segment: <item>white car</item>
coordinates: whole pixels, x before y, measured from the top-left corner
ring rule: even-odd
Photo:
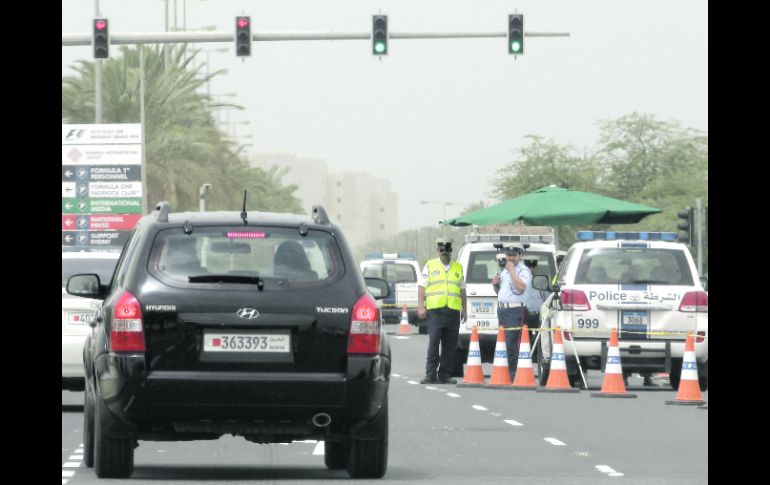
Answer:
[[[677,242],[677,233],[579,231],[577,235],[578,242],[571,247],[562,264],[557,279],[558,293],[552,293],[541,308],[541,328],[561,328],[564,332],[564,347],[568,373],[573,386],[577,387],[582,382],[577,365],[576,354],[584,372],[588,369],[602,370],[606,357],[610,329],[615,328],[619,331],[619,347],[624,374],[639,372],[669,372],[672,388],[678,389],[687,331],[695,332],[695,351],[701,390],[708,388],[708,294],[704,287],[687,246]],[[542,332],[537,364],[541,385],[546,383],[551,353],[551,332]]]
[[[497,295],[490,280],[500,271],[497,256],[502,253],[495,246],[507,242],[519,242],[525,245],[524,256],[537,256],[539,260],[533,275],[545,275],[550,280],[556,273],[555,247],[552,243],[553,237],[549,235],[474,234],[465,235],[466,242],[458,251],[456,260],[461,264],[466,284],[467,312],[466,323],[460,325],[458,345],[454,361],[453,376],[463,376],[463,365],[466,363],[471,331],[475,324],[478,328],[482,362],[493,362],[494,352],[498,330],[497,307]]]
[[[120,254],[116,252],[62,252],[62,389],[80,391],[84,389],[83,345],[91,330],[89,323],[93,317],[100,301],[92,299],[82,298],[71,295],[66,292],[67,279],[74,274],[83,273],[94,273],[99,275],[100,281],[104,284],[109,284]]]
[[[360,268],[364,277],[374,277],[386,280],[390,288],[390,295],[382,300],[378,300],[384,323],[395,324],[400,323],[401,316],[403,311],[403,305],[406,305],[409,322],[418,326],[421,334],[427,333],[427,328],[424,320],[419,320],[417,316],[417,307],[418,299],[417,280],[422,269],[412,253],[368,253],[360,264]]]

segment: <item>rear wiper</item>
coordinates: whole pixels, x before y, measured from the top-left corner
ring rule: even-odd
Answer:
[[[264,286],[264,279],[258,276],[251,276],[224,274],[208,274],[204,275],[188,276],[188,281],[192,283],[200,282],[202,283],[209,282],[232,283],[255,284],[258,286],[259,291],[262,291]]]

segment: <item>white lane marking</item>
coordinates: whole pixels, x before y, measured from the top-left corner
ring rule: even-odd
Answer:
[[[82,454],[80,455],[72,455],[67,459],[72,460],[81,460],[83,459],[83,455]]]
[[[66,470],[62,470],[62,477],[70,477],[74,476],[75,472],[76,471]]]
[[[615,470],[609,466],[605,465],[596,465],[595,468],[599,471],[604,473],[608,473],[615,472]]]
[[[473,408],[480,411],[487,411],[488,409],[480,405],[472,405]]]
[[[460,395],[453,393],[447,392],[446,396],[447,394],[448,396],[457,398],[461,397]]]
[[[624,474],[619,472],[612,472],[614,473],[609,473],[608,476],[613,477],[624,476]]]
[[[523,426],[523,424],[518,422],[514,420],[504,420],[504,422],[510,425],[515,426]]]
[[[408,383],[414,385],[420,384],[418,382],[411,380],[409,380]]]
[[[549,443],[556,446],[566,446],[566,444],[555,438],[549,437],[547,437],[543,439]]]
[[[440,389],[432,386],[426,386],[425,389],[432,390],[438,390]]]
[[[401,377],[400,374],[398,374],[392,373],[391,375],[395,377]]]
[[[67,462],[62,465],[63,468],[77,468],[81,466],[81,462]]]
[[[167,453],[167,450],[164,450],[160,449],[155,451],[158,453]]]
[[[324,441],[319,441],[321,442],[318,442],[314,449],[312,453],[314,455],[324,455],[325,453],[325,446]]]

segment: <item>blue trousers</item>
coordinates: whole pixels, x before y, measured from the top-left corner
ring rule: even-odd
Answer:
[[[518,361],[519,341],[521,330],[505,330],[505,337],[509,371],[512,381],[515,376]],[[523,309],[521,307],[513,308],[502,308],[498,307],[497,312],[498,320],[498,324],[504,328],[517,327],[522,327],[522,313]]]
[[[457,345],[460,322],[460,312],[446,307],[428,310],[426,318],[429,338],[426,367],[426,377],[436,377],[440,379],[450,378]],[[439,344],[442,348],[439,354]]]

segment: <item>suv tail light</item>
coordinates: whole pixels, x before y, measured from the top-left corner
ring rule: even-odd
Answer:
[[[348,344],[347,350],[348,354],[375,354],[379,353],[380,347],[380,317],[379,310],[375,301],[368,293],[364,293],[357,301],[354,306],[352,312]]]
[[[111,324],[110,339],[110,351],[135,352],[145,352],[145,337],[143,329],[143,320],[142,316],[141,305],[134,295],[127,291],[125,291],[118,300],[113,309]]]
[[[701,291],[692,291],[684,294],[678,311],[687,312],[708,312],[708,293]]]
[[[563,289],[560,293],[560,298],[563,310],[576,311],[586,311],[591,309],[590,304],[584,292],[580,290]]]

